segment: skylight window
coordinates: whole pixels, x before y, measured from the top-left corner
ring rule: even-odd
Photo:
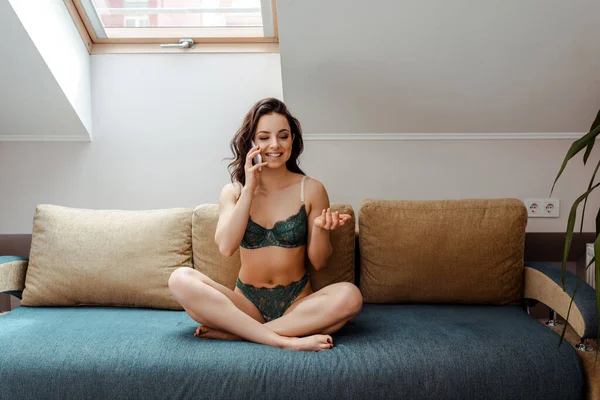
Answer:
[[[184,38],[191,38],[194,42],[217,43],[225,43],[278,42],[275,7],[275,0],[73,0],[91,38],[93,43],[175,43]]]

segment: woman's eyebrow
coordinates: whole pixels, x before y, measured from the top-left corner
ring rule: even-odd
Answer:
[[[262,130],[260,131],[258,131],[257,134],[263,133],[267,134],[271,134],[271,132],[270,131]],[[279,133],[288,132],[289,134],[289,130],[286,128],[279,130]]]

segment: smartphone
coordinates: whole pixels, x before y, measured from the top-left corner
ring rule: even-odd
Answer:
[[[262,163],[262,157],[259,152],[259,154],[254,157],[253,160],[253,161],[255,165],[261,163]],[[251,149],[254,147],[256,147],[255,143],[252,140],[251,142]],[[257,170],[261,171],[262,169],[262,167],[258,167],[260,168]]]

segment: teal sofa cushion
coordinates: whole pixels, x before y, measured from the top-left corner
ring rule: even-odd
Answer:
[[[584,373],[581,361],[572,346],[565,342],[559,347],[559,336],[515,306],[439,305],[391,305],[365,304],[360,315],[333,336],[335,348],[321,352],[298,352],[279,349],[243,341],[231,342],[197,338],[192,336],[198,324],[182,311],[91,307],[55,308],[20,307],[0,318],[0,399],[286,399],[513,399],[583,399],[585,391]]]

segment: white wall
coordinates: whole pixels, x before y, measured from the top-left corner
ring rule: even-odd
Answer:
[[[0,142],[0,187],[2,191],[0,213],[0,234],[31,233],[31,222],[36,203],[48,203],[87,208],[117,208],[128,209],[192,207],[202,203],[216,203],[221,188],[229,179],[224,158],[230,156],[229,141],[241,123],[244,115],[256,100],[269,96],[282,97],[279,56],[275,54],[185,55],[92,55],[92,86],[95,128],[94,140],[90,143],[26,142]],[[480,197],[546,197],[571,140],[525,140],[483,141],[406,141],[378,142],[308,141],[300,164],[308,174],[322,181],[328,189],[331,201],[351,203],[357,212],[361,201],[366,198],[430,199]],[[527,231],[564,231],[569,205],[584,189],[598,157],[595,150],[589,166],[584,170],[580,160],[569,166],[557,186],[554,197],[562,199],[561,219],[531,219]],[[592,232],[594,212],[589,212],[586,230]],[[599,204],[596,197],[589,206],[597,211]]]
[[[0,213],[0,233],[30,233],[34,208],[37,203],[52,203],[78,207],[139,209],[186,206],[193,207],[202,202],[217,202],[220,188],[228,179],[227,162],[220,159],[230,156],[229,141],[242,122],[244,115],[258,99],[269,96],[282,97],[279,54],[163,54],[159,55],[92,55],[92,86],[95,128],[93,141],[88,143],[32,142],[0,142],[0,187],[2,191]]]
[[[0,7],[1,21],[0,31],[7,40],[0,47],[5,57],[2,64],[5,79],[2,83],[3,92],[8,93],[4,98],[9,104],[2,108],[7,112],[2,119],[7,121],[0,128],[0,139],[14,137],[57,137],[72,139],[69,135],[77,134],[89,140],[92,130],[90,57],[66,7],[63,0],[9,0],[10,4],[3,3]],[[65,96],[68,101],[63,105]],[[73,109],[77,115],[71,115]],[[82,123],[85,129],[80,129]]]
[[[585,132],[593,120],[600,105],[600,33],[597,28],[600,2],[596,0],[401,0],[381,0],[370,2],[354,0],[278,0],[278,14],[284,95],[287,102],[306,123],[307,130],[316,133],[475,133]]]
[[[303,162],[309,175],[319,176],[327,186],[333,200],[348,202],[357,210],[362,200],[367,198],[427,200],[438,199],[515,197],[520,199],[549,197],[552,184],[571,141],[565,140],[499,140],[457,141],[380,141],[370,142],[316,141],[308,143],[306,155]],[[595,151],[584,169],[580,157],[571,162],[558,182],[552,197],[561,200],[560,218],[530,218],[527,228],[527,232],[564,232],[570,207],[576,198],[585,191],[600,152]],[[586,216],[585,231],[595,231],[593,221],[600,205],[598,194],[594,193],[590,198]]]

